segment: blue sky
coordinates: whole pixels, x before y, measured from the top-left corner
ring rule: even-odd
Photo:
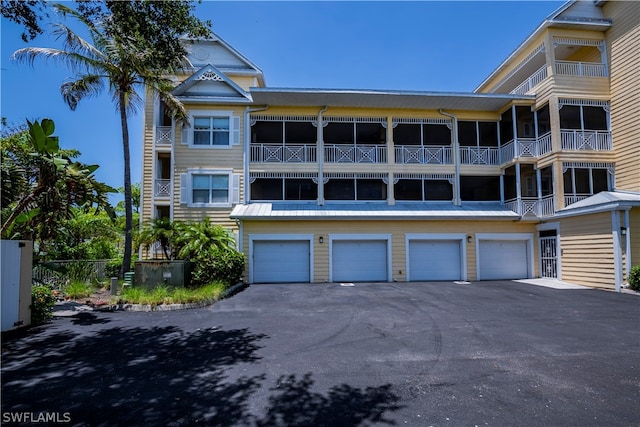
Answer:
[[[202,20],[212,20],[212,30],[263,70],[268,87],[375,89],[458,92],[470,92],[522,42],[543,20],[563,3],[555,1],[511,2],[414,1],[410,2],[229,2],[205,1],[196,7],[196,13]],[[98,179],[114,187],[123,185],[123,160],[120,124],[116,109],[107,93],[97,98],[83,100],[73,113],[63,101],[58,88],[71,73],[63,66],[38,62],[33,68],[8,61],[14,50],[27,46],[60,47],[45,34],[26,44],[20,39],[21,27],[2,19],[1,36],[1,114],[11,124],[48,117],[55,120],[62,147],[81,150],[80,160],[89,164],[99,164]],[[132,182],[141,181],[142,118],[139,114],[130,118],[130,134],[132,150]]]

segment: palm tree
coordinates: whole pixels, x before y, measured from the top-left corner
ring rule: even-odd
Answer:
[[[64,24],[60,23],[55,24],[52,34],[63,43],[63,49],[29,47],[17,50],[13,55],[13,59],[33,65],[37,58],[64,63],[76,73],[75,78],[60,85],[64,100],[73,111],[84,97],[98,96],[107,87],[118,110],[121,122],[124,164],[125,238],[123,260],[123,273],[128,271],[131,263],[132,245],[132,204],[128,116],[140,108],[143,102],[137,90],[145,90],[156,93],[178,120],[184,119],[187,114],[183,105],[170,92],[174,87],[171,81],[164,77],[169,70],[152,69],[149,65],[153,63],[151,51],[141,51],[136,44],[121,37],[110,36],[100,24],[93,22],[76,11],[64,5],[57,4],[53,6],[64,16],[70,15],[85,26],[88,31],[90,41],[85,40]]]
[[[215,256],[218,251],[222,251],[235,250],[236,244],[234,237],[220,225],[216,224],[211,224],[208,217],[206,217],[199,222],[182,224],[178,226],[179,232],[176,236],[176,242],[179,249],[178,256],[183,259],[193,259],[199,257]]]

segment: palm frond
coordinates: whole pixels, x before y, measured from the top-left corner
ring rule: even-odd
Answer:
[[[74,80],[64,82],[61,87],[61,91],[63,98],[71,110],[75,110],[79,101],[87,97],[96,96],[101,93],[104,88],[103,76],[92,74],[88,75],[83,75]]]

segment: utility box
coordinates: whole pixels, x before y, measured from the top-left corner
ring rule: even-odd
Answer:
[[[136,261],[134,267],[135,274],[134,277],[134,285],[146,288],[152,288],[162,284],[173,287],[180,287],[189,286],[191,275],[191,266],[190,262],[182,260],[165,261],[161,260],[151,260],[147,261]]]
[[[33,241],[2,240],[0,249],[1,257],[0,265],[1,269],[1,330],[6,331],[31,324],[31,306],[33,246]]]

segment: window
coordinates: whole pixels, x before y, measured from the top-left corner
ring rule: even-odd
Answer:
[[[194,117],[194,145],[229,146],[229,118],[215,117]]]
[[[610,186],[607,169],[594,167],[588,168],[582,168],[576,167],[567,169],[563,176],[564,190],[565,195],[576,196],[584,196],[593,195],[603,191],[608,191]]]
[[[310,178],[256,178],[251,184],[251,200],[275,201],[284,200],[296,200],[300,201],[309,200],[307,201],[317,200],[317,184]]]
[[[372,178],[331,178],[324,186],[325,196],[326,200],[386,200],[387,196],[387,186],[382,179]]]
[[[183,127],[182,140],[182,144],[187,144],[193,147],[208,148],[228,148],[239,143],[240,117],[233,116],[231,112],[217,111],[195,111],[190,114],[189,126]]]
[[[232,203],[239,203],[239,174],[232,174],[230,170],[213,170],[195,169],[180,175],[180,203],[186,204],[191,207],[230,207]]]
[[[460,176],[460,193],[462,201],[500,201],[500,176]]]
[[[453,186],[448,180],[434,179],[399,179],[394,186],[394,196],[396,200],[407,201],[453,201]]]

